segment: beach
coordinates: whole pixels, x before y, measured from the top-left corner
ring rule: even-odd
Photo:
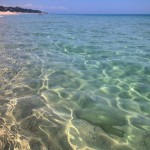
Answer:
[[[17,15],[30,14],[39,14],[37,13],[30,13],[18,12],[11,12],[7,11],[9,12],[0,12],[0,16],[6,16],[13,15]]]
[[[11,12],[7,11],[9,12],[0,12],[1,17],[2,16],[9,15],[16,15],[21,13]]]

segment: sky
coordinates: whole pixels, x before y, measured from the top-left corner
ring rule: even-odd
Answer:
[[[9,6],[18,6],[26,8],[37,9],[51,13],[58,13],[77,14],[150,14],[150,0],[0,0],[0,5]]]

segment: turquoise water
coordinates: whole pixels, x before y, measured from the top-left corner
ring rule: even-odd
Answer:
[[[18,16],[6,16],[0,18],[0,117],[0,150],[14,149],[25,150],[150,150],[150,41],[150,16],[120,15],[47,15],[43,16],[33,15],[20,15]]]

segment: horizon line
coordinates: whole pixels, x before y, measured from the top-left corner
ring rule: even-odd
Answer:
[[[150,15],[150,13],[119,13],[121,14],[117,13],[107,13],[109,14],[105,13],[58,13],[48,12],[48,14],[57,15]]]

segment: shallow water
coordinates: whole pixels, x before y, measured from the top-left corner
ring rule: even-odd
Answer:
[[[146,16],[102,15],[47,15],[43,16],[33,15],[22,15],[18,16],[6,16],[0,19],[0,116],[0,149],[5,150],[12,149],[29,150],[77,150],[148,150],[150,147],[150,47],[150,16]]]

